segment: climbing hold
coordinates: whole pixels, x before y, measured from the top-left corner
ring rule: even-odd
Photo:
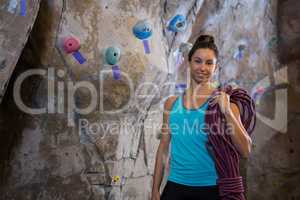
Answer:
[[[20,9],[21,7],[20,12],[21,10],[20,15],[22,16],[26,16],[27,8],[27,0],[21,0],[20,5]]]
[[[177,49],[173,52],[173,56],[175,61],[175,71],[176,69],[175,73],[176,71],[176,75],[182,63],[184,58],[183,57],[182,51],[181,53],[179,49]],[[174,70],[173,68],[172,71]]]
[[[7,6],[7,11],[13,14],[15,14],[18,6],[18,1],[16,0],[10,0],[9,3],[8,8]]]
[[[137,22],[133,28],[133,32],[135,36],[136,37],[141,40],[147,39],[152,36],[152,28],[150,23],[146,20],[141,20]]]
[[[124,185],[125,184],[125,180],[126,180],[124,176],[120,177],[122,176],[117,175],[116,176],[112,176],[112,180],[111,185],[116,185],[114,186],[119,185]]]
[[[178,83],[180,84],[176,84],[175,87],[176,91],[180,93],[183,93],[187,88],[187,84],[185,83]]]
[[[120,80],[121,78],[121,71],[119,67],[120,66],[115,65],[113,67],[112,65],[113,77],[115,80]]]
[[[251,96],[257,105],[258,104],[259,104],[261,96],[262,96],[265,91],[265,88],[261,86],[260,86],[256,88],[255,91]]]
[[[150,49],[149,45],[148,40],[152,35],[152,28],[150,23],[146,20],[140,20],[134,25],[133,29],[133,33],[137,39],[143,40],[144,50],[146,54],[148,54],[150,53]]]
[[[224,84],[225,85],[229,86],[233,89],[235,89],[239,88],[238,82],[240,82],[233,79],[231,79],[231,80]]]
[[[173,32],[184,32],[186,29],[187,25],[185,16],[179,14],[175,16],[170,20],[168,27],[168,31],[169,30]]]
[[[242,44],[238,46],[238,50],[235,52],[234,57],[235,59],[239,61],[242,60],[243,56],[244,58],[244,52],[246,48],[246,46]]]
[[[176,86],[176,89],[186,89],[187,88],[187,84],[185,83],[178,83],[180,84],[176,84],[175,88]]]
[[[124,185],[125,183],[126,179],[123,175],[121,178],[121,185]]]
[[[72,54],[75,59],[81,64],[83,64],[86,60],[79,51],[77,51]]]
[[[185,53],[189,52],[193,45],[191,43],[185,42],[187,43],[181,43],[179,47],[179,51],[183,53]]]
[[[73,37],[66,37],[64,40],[64,49],[66,53],[71,54],[72,54],[75,59],[81,64],[83,64],[86,60],[79,51],[80,47],[80,42],[77,38]]]
[[[176,69],[178,70],[178,69],[182,63],[184,59],[182,53],[183,52],[177,51],[176,54],[176,63],[175,61],[176,65]]]
[[[274,46],[278,43],[278,38],[275,36],[273,36],[270,40],[267,45],[269,47],[267,48],[272,48]]]
[[[146,54],[150,54],[150,48],[148,40],[143,40],[144,50]]]
[[[67,53],[72,53],[79,50],[80,48],[80,42],[77,38],[73,37],[67,37],[66,39],[65,37],[64,44],[64,49],[66,52]]]
[[[212,87],[217,88],[221,85],[220,84],[219,82],[215,80],[215,82],[214,80],[211,84]]]
[[[118,183],[120,180],[120,176],[113,176],[112,180],[114,184],[115,183]]]
[[[257,88],[257,93],[259,94],[263,94],[265,90],[265,88],[261,86]]]
[[[110,47],[106,49],[105,54],[105,60],[108,64],[113,65],[117,64],[120,59],[121,54],[121,50],[117,47]]]
[[[13,14],[15,14],[17,10],[19,0],[10,0],[9,3],[7,10],[9,12]],[[20,0],[20,16],[26,16],[27,8],[27,0]]]
[[[117,47],[110,47],[106,49],[105,54],[105,60],[109,65],[113,65],[112,67],[113,77],[115,80],[119,80],[121,77],[121,73],[120,68],[117,64],[120,59],[121,55],[121,50]]]
[[[190,50],[192,48],[192,44],[190,43],[181,43],[179,47],[174,53],[175,58],[176,60],[175,64],[176,68],[176,73],[179,69],[181,65],[182,67],[183,61],[184,63],[184,58]]]

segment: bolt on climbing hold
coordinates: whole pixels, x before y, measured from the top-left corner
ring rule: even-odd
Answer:
[[[152,27],[150,23],[146,20],[139,20],[134,26],[132,31],[136,38],[137,38],[143,41],[144,49],[144,50],[146,54],[150,54],[150,48],[148,39],[152,36]]]
[[[110,47],[106,49],[105,54],[105,60],[107,64],[112,65],[113,78],[116,80],[119,80],[121,77],[120,67],[116,64],[119,62],[121,55],[121,50],[117,47]]]
[[[179,32],[184,32],[186,29],[187,25],[185,16],[178,14],[179,15],[175,15],[170,21],[168,26],[168,30],[169,30],[176,33]]]
[[[83,56],[79,51],[80,47],[80,43],[79,39],[76,38],[72,36],[68,37],[67,36],[64,40],[64,49],[67,54],[72,54],[75,59],[81,64],[82,64],[87,61],[86,60]]]

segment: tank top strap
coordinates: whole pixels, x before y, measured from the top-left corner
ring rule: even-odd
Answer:
[[[176,110],[180,109],[180,108],[182,105],[182,96],[180,95],[178,95],[176,99],[173,103],[171,111],[172,110]]]
[[[182,94],[178,96],[178,104],[177,107],[178,105],[181,109],[183,105],[183,95]]]

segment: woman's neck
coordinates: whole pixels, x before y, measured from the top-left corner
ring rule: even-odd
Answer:
[[[187,91],[189,96],[199,96],[199,97],[203,96],[210,95],[214,89],[210,83],[211,82],[200,83],[196,83],[193,79],[191,83],[191,88]]]

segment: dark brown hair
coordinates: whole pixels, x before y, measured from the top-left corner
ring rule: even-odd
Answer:
[[[218,53],[219,55],[218,49],[214,41],[214,37],[210,35],[200,35],[197,39],[193,45],[193,46],[189,52],[188,57],[188,61],[191,61],[191,59],[193,55],[196,51],[198,49],[203,48],[207,48],[213,50],[215,54],[216,58],[218,58]]]

